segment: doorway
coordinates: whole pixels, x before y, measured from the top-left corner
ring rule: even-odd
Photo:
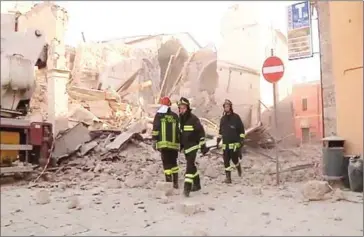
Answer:
[[[310,139],[310,129],[308,128],[301,128],[302,138],[301,136],[301,141],[304,145],[305,144],[309,143]]]

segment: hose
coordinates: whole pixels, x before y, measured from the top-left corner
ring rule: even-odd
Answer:
[[[36,183],[39,179],[44,173],[48,167],[49,164],[51,159],[53,148],[54,150],[54,144],[55,144],[54,140],[53,140],[49,155],[47,159],[47,162],[42,171],[39,175],[33,182],[34,183]]]

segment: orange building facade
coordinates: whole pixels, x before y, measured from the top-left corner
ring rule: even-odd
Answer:
[[[319,80],[314,82],[304,83],[294,85],[292,90],[293,102],[293,106],[295,126],[295,135],[297,139],[303,143],[311,143],[319,141],[323,137],[322,120],[322,105],[321,90],[321,86]]]

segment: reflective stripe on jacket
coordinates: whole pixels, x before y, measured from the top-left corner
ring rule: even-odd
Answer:
[[[179,126],[179,122],[178,115],[169,109],[165,114],[161,113],[157,113],[154,118],[153,125],[153,129],[152,133],[153,139],[157,141],[157,149],[163,149],[165,148],[170,149],[179,150],[180,146],[179,145],[180,142],[179,137],[179,132],[178,128]]]
[[[241,140],[245,138],[245,130],[244,125],[239,115],[233,112],[231,114],[227,114],[223,115],[220,121],[220,123],[219,134],[222,139],[223,147],[223,149],[235,150],[240,147]]]
[[[204,143],[205,145],[205,132],[203,127],[199,119],[194,114],[190,113],[189,113],[186,118],[180,118],[181,145],[184,149],[184,153],[187,154],[193,151],[198,150]]]

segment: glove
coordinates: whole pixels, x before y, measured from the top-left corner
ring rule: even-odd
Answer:
[[[202,146],[201,144],[201,151],[202,155],[205,155],[209,150],[204,143]]]
[[[222,139],[223,138],[219,137],[218,136],[216,146],[218,147]]]
[[[156,152],[157,150],[157,141],[153,141],[152,143],[152,147]]]

